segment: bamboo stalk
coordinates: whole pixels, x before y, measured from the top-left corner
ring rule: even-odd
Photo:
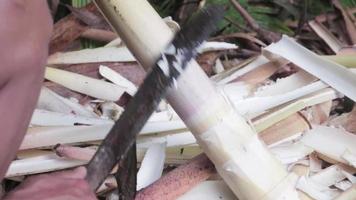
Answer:
[[[278,162],[259,139],[253,130],[242,117],[236,114],[233,107],[215,87],[196,62],[192,62],[179,80],[177,86],[168,92],[168,100],[172,106],[194,135],[202,148],[215,165],[218,171],[235,194],[241,199],[277,199],[286,195],[290,199],[297,199],[295,191],[287,172],[280,162]],[[147,69],[152,66],[162,49],[171,41],[173,34],[146,0],[118,0],[114,1],[96,0],[96,4],[140,63]]]
[[[244,19],[251,28],[258,33],[260,37],[264,40],[269,43],[275,42],[279,40],[281,36],[277,33],[266,30],[260,27],[258,24],[252,17],[240,4],[237,0],[230,0],[230,2],[232,5],[239,13]]]

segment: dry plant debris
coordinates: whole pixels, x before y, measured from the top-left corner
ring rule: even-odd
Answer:
[[[355,9],[344,9],[338,0],[332,1],[337,10],[329,16],[319,16],[303,24],[301,30],[326,43],[321,46],[312,41],[308,46],[305,38],[293,38],[261,28],[236,0],[231,0],[232,4],[247,22],[250,32],[242,32],[214,37],[200,48],[197,60],[217,89],[233,107],[235,111],[245,119],[256,133],[256,138],[264,143],[277,161],[287,170],[289,189],[297,195],[293,199],[337,200],[356,199],[356,70],[356,55],[355,44],[356,30]],[[5,185],[9,182],[20,182],[26,176],[66,169],[86,164],[94,154],[98,146],[125,108],[126,104],[142,82],[146,73],[129,50],[117,35],[109,29],[107,24],[92,3],[81,9],[73,9],[72,13],[55,24],[50,47],[51,54],[48,59],[44,83],[39,100],[26,135],[16,158],[12,163],[6,175]],[[214,165],[204,153],[196,139],[182,120],[167,101],[163,100],[140,133],[136,143],[137,168],[137,191],[135,199],[237,199],[224,180],[216,171]],[[97,191],[98,199],[109,199],[114,195],[117,188],[122,188],[122,183],[116,183],[114,176],[110,176]],[[80,37],[108,43],[107,45],[89,49],[76,49],[75,44]],[[326,21],[333,23],[345,23],[345,34],[336,34],[330,30]],[[277,188],[267,194],[266,199],[279,196],[284,192]],[[240,48],[233,42],[237,40],[248,40],[250,45]],[[179,28],[171,18],[164,21],[175,31]],[[332,52],[331,55],[321,55],[320,52]],[[258,167],[260,163],[253,163],[252,168]],[[113,173],[125,169],[118,167]],[[262,173],[265,169],[259,168]]]

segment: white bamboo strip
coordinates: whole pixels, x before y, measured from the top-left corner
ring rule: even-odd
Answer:
[[[217,42],[211,41],[213,42],[205,42],[197,49],[198,53],[203,53],[211,51],[219,51],[226,50],[237,49],[238,47],[237,45],[225,42]]]
[[[320,81],[308,84],[308,85],[283,94],[271,96],[261,97],[252,97],[244,99],[239,101],[233,102],[237,110],[240,114],[250,118],[257,116],[270,109],[288,102],[304,96],[321,90],[328,87],[327,85]]]
[[[29,128],[27,133],[20,147],[20,150],[44,147],[53,146],[59,143],[63,144],[67,144],[87,142],[100,140],[104,139],[106,135],[110,130],[113,125],[113,122],[104,124],[89,126],[64,126],[42,127],[33,127]],[[185,128],[183,122],[179,121],[165,121],[161,122],[151,122],[147,123],[141,131],[140,134],[149,134],[161,132],[166,132],[179,129]],[[170,140],[171,136],[165,137],[172,145],[176,142],[173,140],[180,138],[180,139],[176,141],[186,141],[187,144],[191,144],[193,141],[192,137],[187,134],[181,136],[176,136],[171,139]],[[158,140],[166,140],[164,139],[155,139]]]
[[[317,126],[312,129],[308,131],[301,141],[307,146],[312,148],[319,153],[332,159],[355,167],[356,147],[356,135],[347,132],[341,129],[334,128],[323,126]],[[344,157],[347,153],[348,157]]]
[[[332,186],[346,178],[347,178],[344,172],[344,171],[353,173],[352,172],[352,171],[347,169],[341,165],[332,165],[322,170],[309,178],[313,180],[313,181],[317,183],[325,186],[328,187]]]
[[[46,79],[64,86],[74,91],[94,97],[100,99],[111,101],[117,101],[125,91],[125,88],[119,86],[111,83],[96,79],[79,74],[58,69],[49,67],[46,68],[45,77]]]
[[[112,120],[102,119],[98,117],[85,117],[73,114],[68,114],[55,112],[44,110],[39,109],[35,109],[33,114],[31,120],[30,124],[34,126],[72,126],[76,124],[90,125],[111,124],[114,122]]]
[[[159,179],[162,175],[164,165],[165,157],[165,152],[166,144],[164,143],[153,143],[148,149],[143,159],[139,170],[137,174],[137,191],[151,184],[155,181]]]
[[[274,83],[270,85],[264,86],[257,89],[253,96],[258,97],[263,97],[276,95],[280,95],[297,89],[305,86],[317,80],[317,78],[302,70],[300,70],[300,71],[285,78],[277,79],[278,80]]]
[[[189,130],[184,132],[170,133],[166,135],[161,136],[161,134],[156,136],[155,135],[149,136],[142,136],[137,139],[137,146],[141,148],[147,148],[151,146],[152,144],[157,143],[166,143],[166,146],[169,147],[181,146],[196,145],[196,140]]]
[[[225,70],[224,66],[219,58],[218,58],[215,63],[215,65],[213,65],[213,70],[215,74],[217,74],[223,72]]]
[[[312,20],[308,22],[309,25],[316,34],[325,41],[328,46],[335,52],[333,53],[337,53],[343,48],[343,44],[329,31],[328,31],[326,27],[320,23],[314,20]]]
[[[269,127],[281,120],[286,118],[291,115],[307,107],[337,98],[338,97],[335,90],[334,90],[330,88],[327,88],[322,90],[303,97],[294,101],[294,102],[287,104],[289,105],[282,106],[263,115],[254,120],[253,121],[254,127],[258,133],[263,130],[264,130]]]
[[[214,200],[220,199],[225,200],[237,200],[237,199],[232,192],[228,187],[223,181],[206,181],[201,183],[185,194],[177,199],[178,200],[191,200],[195,199]]]
[[[53,154],[49,155],[46,155],[38,157],[31,158],[20,160],[13,161],[9,167],[5,177],[9,177],[25,175],[32,174],[41,173],[58,170],[74,167],[82,165],[86,163],[85,161],[67,159],[65,158],[60,158],[57,156]]]
[[[86,126],[75,126],[53,127],[33,127],[29,129],[20,147],[20,150],[30,149],[35,148],[53,146],[59,143],[63,144],[67,144],[83,142],[101,140],[104,138],[111,128],[113,124],[102,124],[104,125]]]
[[[136,60],[135,58],[125,46],[116,47],[117,42],[116,40],[115,45],[111,44],[104,47],[95,48],[91,49],[85,49],[77,51],[67,52],[62,53],[62,52],[51,55],[47,60],[47,65],[61,65],[76,64],[89,63],[112,62],[135,62]],[[210,51],[219,51],[223,50],[236,49],[237,45],[224,42],[205,42],[198,50],[199,53],[202,53]],[[120,41],[122,39],[116,39]]]
[[[119,47],[112,46],[108,47],[102,47],[91,49],[85,49],[77,51],[61,53],[56,53],[50,56],[47,61],[47,65],[62,65],[88,63],[111,62],[132,62],[136,61],[134,57],[126,47]]]
[[[297,184],[297,188],[302,191],[304,192],[314,199],[321,200],[332,200],[336,197],[342,193],[337,189],[332,189],[321,184],[317,183],[310,179],[304,176],[302,176],[299,180]]]
[[[308,147],[303,144],[299,142],[293,143],[291,143],[287,142],[289,143],[277,145],[270,148],[271,152],[284,164],[286,165],[289,164],[296,162],[300,160],[313,152],[313,149],[309,147]]]
[[[228,97],[231,102],[235,102],[242,101],[248,96],[250,95],[252,89],[251,85],[246,84],[243,82],[235,82],[226,84],[223,85],[219,85],[218,88],[222,93]]]
[[[283,57],[287,59],[305,70],[310,73],[353,100],[356,101],[356,75],[352,73],[345,67],[323,58],[308,50],[304,47],[298,44],[292,39],[287,36],[283,36],[283,37],[279,42],[272,44],[264,49]]]
[[[57,94],[49,89],[45,87],[42,87],[40,95],[37,104],[37,108],[39,109],[56,112],[68,114],[74,114],[79,115],[85,117],[94,117],[92,118],[98,117],[95,113],[87,109],[83,106],[78,103],[75,102],[65,98]]]
[[[20,160],[16,160],[11,163],[7,172],[6,177],[12,177],[24,175],[28,175],[47,172],[71,168],[77,166],[87,164],[88,160],[95,154],[95,149],[89,148],[85,148],[75,147],[74,154],[76,155],[67,155],[70,154],[67,150],[65,153],[67,154],[62,157],[58,156],[54,153],[46,151],[42,151],[42,153],[37,152],[34,154],[32,153],[27,155]],[[175,165],[184,163],[196,156],[202,152],[200,148],[196,146],[192,147],[166,148],[166,156],[165,163]],[[137,148],[137,157],[138,163],[142,161],[146,151],[146,149]],[[28,153],[22,152],[23,155]],[[78,155],[80,154],[88,154],[86,155]]]
[[[345,191],[349,189],[350,187],[351,189],[353,184],[349,181],[347,180],[343,180],[341,181],[337,182],[339,183],[334,184],[334,186],[342,191]]]
[[[129,94],[133,96],[137,90],[137,87],[130,81],[125,78],[115,71],[108,67],[102,65],[100,66],[99,67],[99,72],[102,76],[115,84],[126,88],[126,90]]]
[[[238,66],[238,68],[237,69],[233,68],[229,70],[223,72],[212,77],[211,78],[213,81],[219,84],[224,84],[228,83],[233,80],[259,67],[264,64],[268,63],[269,61],[267,58],[262,55],[259,56],[253,60],[246,62],[248,63],[243,63],[244,66]]]
[[[347,200],[356,199],[356,184],[354,184],[351,188],[346,191],[336,198],[335,200]]]

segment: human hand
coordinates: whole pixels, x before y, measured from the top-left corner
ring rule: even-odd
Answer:
[[[84,167],[80,167],[73,170],[51,173],[53,174],[44,174],[31,177],[25,180],[22,184],[5,196],[4,200],[17,200],[21,199],[32,200],[49,200],[47,199],[56,200],[95,200],[96,198],[95,194],[91,190],[88,184],[85,179],[86,174],[86,170]]]
[[[48,8],[46,0],[0,0],[0,59],[1,63],[0,84],[0,124],[1,130],[0,153],[0,180],[3,178],[21,143],[35,107],[43,80],[44,68],[46,62],[49,42],[53,23]]]

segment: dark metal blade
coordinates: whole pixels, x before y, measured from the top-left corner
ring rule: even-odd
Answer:
[[[86,179],[89,183],[92,189],[96,190],[108,175],[116,164],[125,158],[130,148],[134,144],[137,135],[156,108],[161,99],[163,98],[167,90],[186,67],[188,62],[196,55],[196,49],[215,29],[219,20],[222,19],[224,10],[219,6],[212,6],[203,9],[188,22],[176,36],[171,44],[162,55],[145,79],[143,83],[134,96],[129,102],[125,110],[119,119],[114,125],[102,143],[94,156],[87,166],[88,173]]]

